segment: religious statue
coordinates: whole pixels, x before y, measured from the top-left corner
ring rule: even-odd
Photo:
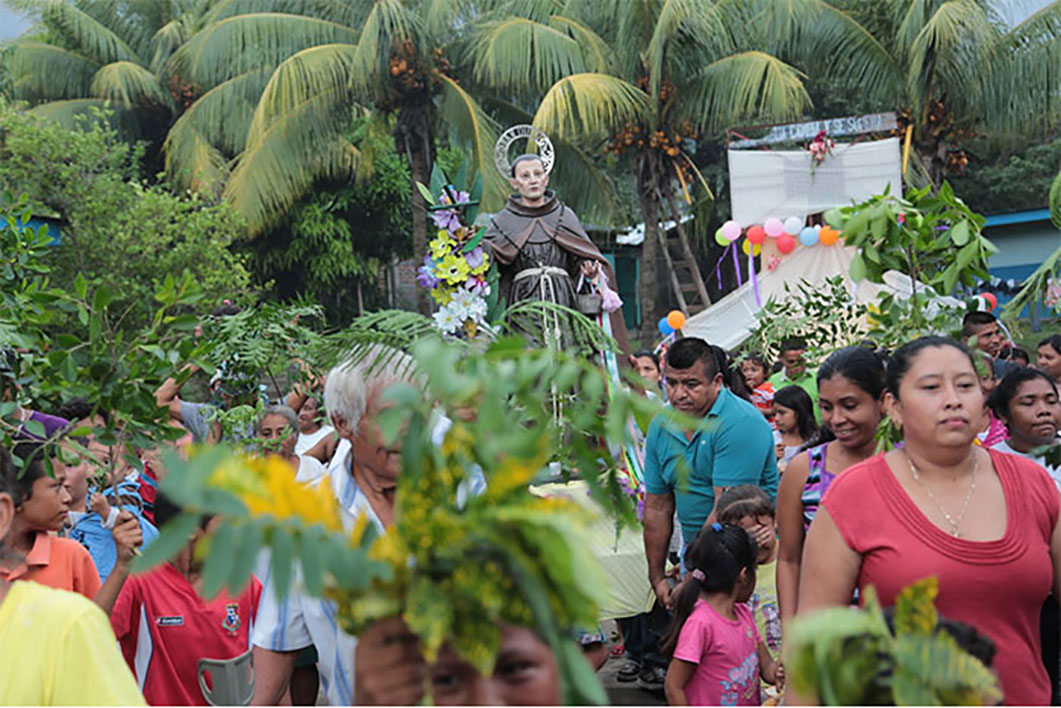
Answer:
[[[616,280],[610,264],[584,230],[575,212],[558,200],[554,192],[548,189],[549,176],[553,163],[552,144],[545,135],[531,126],[515,126],[504,133],[495,148],[495,164],[508,179],[513,190],[503,210],[492,217],[487,227],[484,240],[490,247],[500,272],[500,296],[507,306],[526,300],[547,301],[577,310],[579,286],[586,288],[589,282],[603,280],[615,288]],[[606,306],[604,314],[608,318],[612,335],[620,345],[623,354],[630,354],[621,308],[610,312]],[[530,136],[537,145],[540,153],[519,155],[509,166],[507,151],[513,139]],[[569,334],[559,318],[554,318],[555,327],[551,333],[549,324],[545,328],[556,346],[569,346]]]

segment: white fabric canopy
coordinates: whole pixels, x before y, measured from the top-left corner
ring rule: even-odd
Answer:
[[[890,184],[892,194],[901,194],[901,170],[899,138],[889,138],[883,140],[853,144],[837,144],[829,157],[811,173],[811,155],[808,151],[728,150],[728,156],[732,209],[732,217],[745,227],[754,224],[762,224],[768,217],[776,217],[782,220],[794,216],[804,219],[809,215],[864,200],[883,191]]]
[[[761,300],[765,304],[771,296],[782,297],[786,281],[794,288],[803,279],[815,285],[839,274],[848,275],[852,258],[858,250],[839,245],[829,246],[820,245],[812,247],[798,247],[792,254],[782,257],[779,266],[773,271],[765,270],[757,275]],[[732,292],[709,308],[689,318],[681,332],[686,336],[698,337],[729,350],[735,349],[748,337],[757,324],[756,314],[759,309],[751,283],[745,280],[743,286]],[[857,301],[867,303],[875,301],[881,286],[864,281],[856,285],[847,278],[846,283]],[[772,250],[773,239],[769,239],[764,250],[763,262],[767,261]],[[747,258],[741,255],[742,278],[746,276]],[[728,258],[721,268],[732,268]]]

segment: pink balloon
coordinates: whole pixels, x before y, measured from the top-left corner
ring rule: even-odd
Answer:
[[[767,235],[771,237],[779,237],[784,231],[784,225],[780,220],[774,217],[770,217],[764,222],[763,227]]]
[[[729,241],[733,241],[740,237],[741,233],[741,225],[736,221],[731,219],[727,221],[722,225],[721,230],[723,234]]]

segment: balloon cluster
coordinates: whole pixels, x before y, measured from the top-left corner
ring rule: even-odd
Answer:
[[[777,238],[777,249],[783,254],[789,254],[795,250],[797,237],[802,246],[811,247],[820,244],[830,246],[838,242],[841,232],[827,225],[823,226],[804,225],[803,220],[794,216],[782,221],[774,217],[769,218],[761,225],[750,225],[745,232],[736,220],[728,220],[715,232],[715,241],[722,246],[726,246],[740,238],[743,230],[746,238],[742,245],[743,252],[747,255],[759,255],[763,244],[767,238]]]
[[[671,335],[676,331],[681,330],[686,322],[686,318],[685,314],[678,310],[672,310],[664,317],[659,320],[658,325],[658,329],[662,335],[667,336]]]

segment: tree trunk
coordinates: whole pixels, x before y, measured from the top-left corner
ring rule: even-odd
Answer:
[[[397,150],[405,154],[409,162],[412,179],[411,190],[412,198],[411,202],[412,218],[414,262],[417,267],[422,263],[427,251],[427,206],[415,183],[429,184],[431,171],[434,161],[434,139],[431,127],[431,119],[430,106],[404,106],[399,112],[395,136]],[[429,314],[431,306],[426,289],[417,287],[417,310],[424,314]]]
[[[638,197],[645,229],[645,234],[641,255],[640,299],[641,303],[641,341],[646,346],[655,340],[657,334],[657,269],[656,265],[659,240],[659,223],[660,205],[658,199],[659,175],[654,154],[638,156],[637,185]]]

